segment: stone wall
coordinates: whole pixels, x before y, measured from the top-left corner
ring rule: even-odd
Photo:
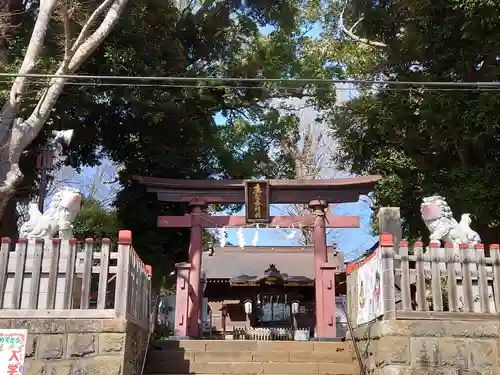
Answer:
[[[355,333],[359,346],[361,356],[368,374],[385,375],[477,375],[481,374],[495,375],[500,374],[500,322],[495,321],[423,320],[393,320],[391,321],[377,321],[357,327]]]
[[[147,347],[147,332],[134,324],[121,319],[0,319],[0,328],[28,329],[28,336],[25,365],[23,375],[139,375],[142,362],[142,357]],[[130,343],[135,340],[134,344]]]
[[[141,375],[143,360],[146,354],[148,347],[148,332],[142,328],[130,322],[127,325],[124,350],[124,358],[122,375]]]

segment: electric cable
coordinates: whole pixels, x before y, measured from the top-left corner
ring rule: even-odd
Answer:
[[[254,86],[232,85],[226,85],[222,84],[214,85],[182,84],[143,83],[92,82],[65,82],[65,86],[100,87],[123,87],[134,88],[138,87],[155,88],[164,88],[205,89],[223,89],[246,90],[252,90],[285,91],[301,90],[308,89],[300,86]],[[418,91],[425,92],[454,92],[487,91],[500,91],[500,86],[496,87],[474,87],[469,87],[444,88],[432,87],[373,87],[367,88],[367,90],[400,91],[405,91],[414,92]],[[341,91],[352,91],[358,88],[352,87],[315,87],[310,89],[316,91],[328,91],[332,90]],[[38,85],[49,86],[51,81],[43,80],[29,82],[30,85]],[[0,84],[12,84],[12,80],[0,80]]]
[[[116,75],[79,75],[71,74],[67,75],[51,74],[28,73],[24,74],[16,73],[0,73],[0,77],[16,77],[57,79],[58,78],[78,80],[108,80],[131,81],[135,80],[140,81],[168,81],[177,82],[181,81],[192,82],[204,82],[208,81],[227,82],[287,82],[310,83],[354,84],[394,85],[399,86],[447,86],[485,88],[496,87],[500,88],[500,82],[493,81],[485,82],[462,82],[440,81],[403,81],[381,80],[339,79],[294,78],[276,78],[254,77],[190,77],[168,76],[128,76],[124,75],[120,76]]]

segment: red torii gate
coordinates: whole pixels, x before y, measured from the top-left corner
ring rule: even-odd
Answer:
[[[202,243],[203,228],[244,227],[251,223],[264,223],[270,227],[285,227],[297,226],[313,228],[315,271],[316,334],[318,338],[331,338],[336,336],[335,292],[334,281],[335,266],[328,263],[326,236],[326,228],[359,228],[359,216],[330,216],[325,214],[329,203],[357,202],[360,195],[367,195],[382,176],[367,176],[352,178],[321,180],[269,180],[265,181],[247,180],[180,180],[138,176],[133,176],[135,180],[147,187],[148,192],[156,193],[159,201],[188,203],[191,208],[191,213],[180,216],[158,216],[158,227],[191,228],[188,262],[177,264],[176,318],[175,335],[197,337],[201,335],[201,318],[202,292],[200,287]],[[309,204],[312,214],[305,216],[270,216],[270,203],[279,204]],[[213,216],[203,213],[203,209],[210,204],[241,204],[246,203],[246,216]]]

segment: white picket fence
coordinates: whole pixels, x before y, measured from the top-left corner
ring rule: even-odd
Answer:
[[[11,240],[3,237],[0,249],[0,318],[30,317],[91,318],[99,318],[124,316],[142,326],[148,327],[150,321],[151,299],[151,267],[144,264],[134,250],[129,239],[119,242],[114,250],[110,239],[105,239],[98,243],[91,238],[80,244],[75,240],[54,240],[48,247],[40,240],[31,240],[19,239],[15,244],[15,251],[10,251],[12,247]]]
[[[500,316],[500,245],[491,245],[487,253],[482,243],[475,246],[445,244],[443,248],[436,242],[427,247],[421,242],[417,242],[410,249],[407,241],[402,241],[396,246],[392,246],[392,237],[377,249],[382,258],[382,267],[380,271],[383,291],[383,319],[403,319],[426,320],[438,319],[451,320],[498,320]],[[349,315],[355,323],[358,312],[359,287],[357,277],[359,268],[374,259],[367,259],[358,263],[348,275],[348,293]]]

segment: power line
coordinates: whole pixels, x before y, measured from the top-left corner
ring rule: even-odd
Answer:
[[[169,88],[173,89],[177,88],[190,89],[223,89],[246,90],[254,90],[285,91],[302,90],[304,87],[296,86],[278,86],[274,87],[256,86],[228,85],[221,84],[213,85],[183,84],[140,83],[123,83],[109,82],[105,83],[101,82],[66,82],[65,86],[100,87],[123,87],[132,89],[137,87],[152,88]],[[496,87],[468,87],[444,88],[432,87],[428,88],[424,87],[419,88],[397,87],[384,87],[383,91],[410,92],[417,90],[425,92],[460,92],[483,91],[500,91],[500,86]],[[39,80],[37,81],[30,81],[30,84],[34,85],[47,86],[50,82],[46,80]],[[356,88],[350,87],[335,87],[335,91],[356,91]],[[325,87],[315,87],[315,91],[329,91],[332,89]],[[11,84],[13,81],[5,80],[0,80],[0,84],[5,83]]]
[[[245,77],[238,78],[232,77],[190,77],[168,76],[128,76],[106,75],[73,75],[41,74],[31,73],[27,74],[11,73],[0,73],[0,77],[7,77],[46,78],[50,79],[57,78],[79,80],[108,80],[131,81],[135,80],[140,81],[168,81],[177,82],[181,81],[192,82],[203,82],[207,81],[226,82],[286,82],[309,83],[355,84],[389,85],[404,86],[452,86],[463,87],[486,88],[496,87],[500,88],[500,82],[461,82],[439,81],[431,81],[427,82],[421,81],[401,81],[379,80],[326,79],[302,78],[262,78],[255,77],[251,78]]]
[[[67,85],[78,86],[127,87],[133,88],[136,87],[169,88],[182,88],[205,89],[243,89],[279,90],[283,91],[288,90],[298,90],[303,88],[299,86],[295,87],[284,86],[280,87],[249,86],[231,85],[200,85],[158,84],[139,84],[133,83],[129,84],[111,83],[90,83],[84,82],[80,83],[76,82],[71,82]],[[436,92],[447,91],[451,92],[460,91],[500,91],[500,85],[499,87],[481,88],[470,87],[468,88],[423,88],[423,91],[428,92]],[[388,91],[415,91],[415,88],[390,88],[383,88]],[[348,87],[336,87],[335,91],[354,91],[355,89]],[[320,91],[328,91],[331,89],[324,87],[314,88]]]

